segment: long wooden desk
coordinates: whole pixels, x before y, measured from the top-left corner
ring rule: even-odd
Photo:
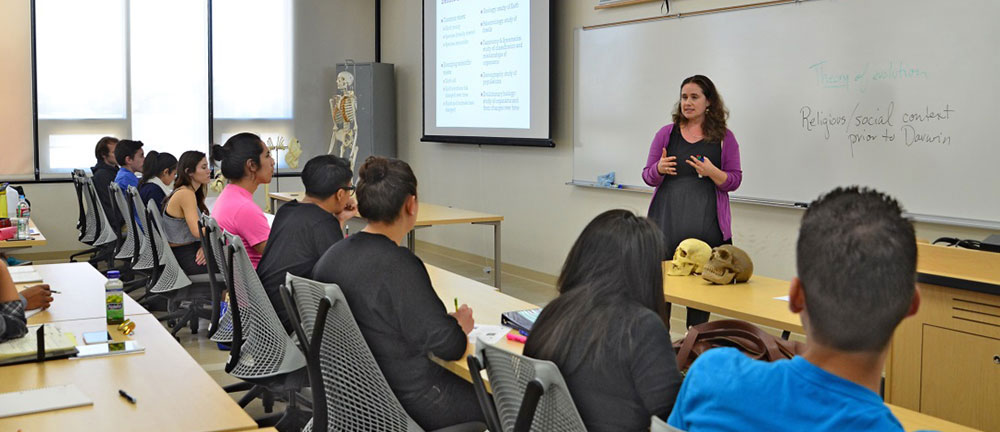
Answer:
[[[499,324],[501,313],[514,310],[537,308],[537,306],[498,292],[486,285],[431,265],[426,266],[436,292],[446,307],[452,307],[454,297],[458,297],[460,303],[466,303],[473,309],[475,321],[479,324]],[[976,430],[901,407],[888,404],[887,405],[907,431],[930,430],[963,432]],[[459,376],[471,382],[471,376],[465,358],[457,361],[448,361],[434,359],[438,364]],[[504,339],[496,345],[512,352],[521,354],[525,345]],[[782,281],[770,279],[759,291],[757,297],[773,294],[773,283]],[[467,350],[466,356],[474,352],[474,347],[471,343]],[[698,284],[689,283],[691,289],[701,288]],[[774,296],[787,295],[787,284],[784,291]],[[775,300],[784,304],[787,312],[787,302]],[[484,376],[484,382],[489,386],[488,379]],[[686,285],[666,283],[683,287]],[[719,313],[729,313],[719,309]],[[676,277],[681,281],[685,277]],[[753,286],[754,291],[760,287]],[[788,320],[781,320],[783,324]]]
[[[37,233],[30,235],[30,240],[10,240],[0,241],[0,249],[16,249],[37,246],[43,246],[47,244],[47,241],[45,237],[37,227],[33,220],[29,219],[29,229]]]
[[[85,319],[106,318],[106,307],[104,291],[105,277],[88,263],[60,263],[60,264],[33,265],[44,281],[17,285],[19,290],[41,283],[48,283],[51,289],[60,292],[52,295],[54,300],[51,307],[28,318],[28,324],[37,324]],[[127,315],[150,313],[129,296],[124,295],[124,310]]]
[[[414,229],[424,228],[439,225],[463,224],[490,225],[494,226],[494,263],[493,267],[494,285],[498,290],[501,286],[501,224],[504,219],[503,216],[472,211],[421,202],[418,208],[418,214]],[[297,200],[305,197],[304,192],[276,192],[269,194],[272,209],[276,209],[277,201],[286,202]],[[407,245],[412,252],[415,248],[415,232],[411,231],[407,236]]]
[[[797,333],[804,334],[800,318],[789,310],[789,301],[775,299],[789,294],[789,282],[757,275],[753,276],[747,283],[724,285],[714,285],[698,276],[668,276],[664,275],[664,289],[665,301],[721,314],[726,316]],[[664,261],[664,274],[670,262]]]
[[[499,292],[494,288],[482,283],[430,265],[426,265],[433,287],[449,311],[453,309],[453,300],[457,297],[460,304],[468,304],[473,310],[473,316],[476,324],[499,325],[502,312],[537,308],[538,306],[515,298]],[[434,358],[436,362],[457,375],[471,381],[471,377],[465,355],[461,360],[453,361],[446,361]],[[524,345],[520,343],[504,339],[496,345],[517,353],[522,353]],[[474,345],[470,343],[467,350],[466,355],[473,354]]]
[[[80,342],[81,333],[107,329],[116,341],[134,339],[146,348],[144,353],[83,359],[68,359],[1,367],[0,393],[69,384],[73,384],[95,402],[89,406],[18,416],[0,419],[0,431],[84,430],[124,431],[129,430],[156,431],[219,431],[256,429],[257,425],[188,354],[169,334],[154,317],[148,313],[128,316],[137,324],[135,334],[127,339],[113,326],[106,326],[104,318],[55,322],[65,332],[73,332]],[[133,406],[117,394],[120,388],[138,400]]]

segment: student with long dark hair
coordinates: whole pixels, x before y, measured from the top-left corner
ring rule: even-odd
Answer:
[[[172,189],[169,185],[173,183],[177,172],[177,158],[170,153],[164,152],[150,151],[145,157],[142,170],[142,177],[139,182],[138,190],[143,203],[148,203],[151,199],[156,203],[158,210],[162,212],[163,206],[163,201]]]
[[[665,320],[662,267],[663,235],[651,221],[625,210],[610,210],[599,215],[587,225],[571,249],[557,282],[560,295],[545,307],[533,327],[524,350],[524,355],[553,362],[560,368],[588,431],[649,431],[651,414],[665,418],[669,415],[682,380],[677,366]]]
[[[269,183],[273,174],[275,162],[270,152],[258,135],[246,131],[235,135],[228,139],[224,146],[214,145],[212,152],[212,158],[220,163],[222,174],[229,182],[215,202],[212,215],[222,229],[241,237],[251,262],[255,270],[265,249],[270,230],[267,220],[261,208],[253,200],[253,195],[259,185]]]
[[[467,350],[467,335],[473,328],[472,310],[465,305],[449,315],[434,290],[424,264],[411,251],[398,245],[415,224],[418,210],[417,181],[410,167],[403,161],[372,156],[360,168],[357,190],[358,210],[369,223],[363,230],[333,245],[319,260],[313,270],[314,278],[319,281],[339,284],[363,335],[390,386],[406,411],[423,429],[430,430],[473,421],[482,421],[482,416],[472,385],[429,360],[429,354],[451,361],[460,359]]]
[[[164,201],[163,226],[167,239],[178,262],[187,275],[206,273],[204,253],[200,246],[200,233],[198,222],[201,215],[210,213],[205,204],[207,184],[212,180],[205,153],[198,151],[187,151],[182,154],[177,166],[177,175],[173,191]]]

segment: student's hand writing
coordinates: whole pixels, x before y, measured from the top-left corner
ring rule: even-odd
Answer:
[[[27,301],[26,310],[41,309],[47,309],[53,300],[50,289],[49,284],[40,284],[25,289],[21,293]]]
[[[206,265],[206,262],[204,252],[202,248],[199,248],[196,254],[195,261],[197,265],[202,266]]]
[[[355,198],[351,197],[349,202],[345,206],[341,212],[336,214],[338,220],[342,226],[346,224],[347,221],[358,215],[357,202]]]
[[[676,156],[667,156],[666,149],[664,148],[660,159],[657,164],[657,171],[662,175],[676,175]]]
[[[465,304],[462,304],[457,311],[449,314],[456,319],[462,328],[463,332],[468,335],[474,328],[473,310]]]

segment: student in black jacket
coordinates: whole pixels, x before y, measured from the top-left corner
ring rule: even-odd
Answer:
[[[267,294],[282,324],[288,332],[292,331],[291,322],[280,295],[279,288],[285,281],[286,273],[312,279],[313,267],[323,254],[333,245],[344,238],[342,226],[357,214],[350,164],[346,159],[332,155],[320,155],[311,159],[306,163],[301,176],[306,196],[301,202],[293,201],[285,204],[277,211],[257,272]]]
[[[554,362],[559,368],[588,431],[649,431],[651,414],[666,419],[671,411],[682,381],[665,322],[662,265],[664,242],[662,233],[651,221],[625,210],[611,210],[601,214],[588,224],[571,249],[556,285],[561,295],[546,306],[533,326],[524,350],[525,355]]]
[[[426,431],[466,422],[483,420],[472,385],[431,361],[428,354],[450,361],[461,359],[467,349],[467,335],[473,328],[472,310],[465,305],[449,314],[433,288],[426,269],[420,259],[399,244],[415,224],[418,209],[416,177],[404,161],[373,156],[368,158],[360,170],[357,189],[358,209],[369,224],[361,231],[337,243],[322,256],[313,270],[315,280],[339,284],[365,339],[393,391],[409,415]]]
[[[114,156],[114,151],[119,141],[116,137],[105,136],[98,141],[95,148],[95,155],[97,163],[92,169],[92,179],[97,195],[106,215],[111,223],[113,227],[121,227],[121,221],[117,219],[111,209],[111,204],[109,188],[110,183],[114,180],[119,169]]]

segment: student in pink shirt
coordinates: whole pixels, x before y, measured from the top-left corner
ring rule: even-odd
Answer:
[[[275,162],[263,141],[256,134],[245,132],[233,136],[227,140],[224,146],[214,145],[212,151],[212,159],[220,162],[222,173],[229,183],[217,199],[212,210],[212,216],[221,228],[232,234],[240,236],[253,266],[256,268],[265,249],[270,229],[262,209],[253,201],[253,194],[259,185],[269,183],[273,174]]]

